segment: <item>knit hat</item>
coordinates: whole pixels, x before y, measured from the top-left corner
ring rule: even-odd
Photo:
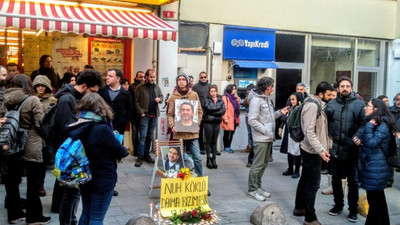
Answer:
[[[51,93],[52,91],[51,82],[49,78],[45,75],[39,75],[37,76],[36,76],[33,82],[33,86],[35,89],[35,86],[40,84],[45,86],[46,88],[46,93]]]
[[[181,75],[182,76],[186,79],[187,83],[186,87],[187,86],[189,85],[189,77],[184,73],[180,73],[182,74],[178,74],[178,76],[176,78],[176,82],[178,85],[178,79]]]

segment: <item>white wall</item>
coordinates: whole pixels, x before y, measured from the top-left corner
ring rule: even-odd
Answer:
[[[393,103],[393,98],[395,94],[400,92],[400,59],[394,59],[394,50],[396,49],[400,49],[400,39],[396,39],[389,44],[388,55],[388,68],[387,66],[388,72],[388,76],[386,84],[386,94],[388,97],[392,106]]]
[[[136,72],[140,70],[144,72],[148,69],[153,68],[152,64],[153,44],[153,40],[149,39],[134,39],[133,50],[134,54],[132,76],[132,80],[134,79]]]

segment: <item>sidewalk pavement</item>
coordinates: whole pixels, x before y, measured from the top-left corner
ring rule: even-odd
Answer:
[[[209,204],[212,209],[217,210],[220,220],[220,224],[250,225],[250,217],[252,213],[261,203],[247,196],[247,183],[249,170],[246,166],[248,154],[238,150],[233,153],[223,153],[217,159],[218,169],[208,169],[205,165],[205,156],[203,156],[203,174],[209,177],[209,189],[211,193]],[[135,159],[129,155],[119,166],[118,171],[119,177],[116,189],[120,195],[113,198],[104,223],[106,225],[125,225],[130,218],[149,213],[149,202],[159,203],[159,190],[152,191],[154,198],[148,198],[150,180],[153,166],[144,162],[141,168],[134,167]],[[274,160],[267,169],[263,177],[263,188],[273,195],[267,200],[277,203],[283,211],[289,225],[295,225],[302,224],[304,217],[294,217],[292,213],[298,179],[293,179],[289,176],[282,176],[282,172],[287,168],[286,155],[279,153],[279,146],[274,146],[273,156]],[[327,187],[327,176],[322,174],[321,188],[318,192],[315,206],[318,219],[324,225],[345,224],[354,224],[347,221],[348,210],[337,216],[330,216],[327,212],[332,207],[333,201],[332,195],[326,196],[321,194],[320,190]],[[400,224],[400,173],[395,172],[395,181],[393,187],[385,190],[390,216],[391,224]],[[50,213],[51,197],[54,181],[54,177],[48,170],[45,185],[47,192],[47,196],[42,198],[44,215],[52,217],[51,225],[59,224],[58,219],[58,214]],[[7,212],[4,206],[5,187],[1,184],[0,191],[0,224],[7,224]],[[23,197],[26,192],[26,178],[19,186]],[[359,220],[358,224],[365,224],[365,218],[358,214]],[[77,212],[79,217],[81,210],[81,204]],[[360,189],[360,195],[366,191]],[[345,200],[345,209],[347,206],[347,200]],[[161,179],[157,177],[157,182]]]

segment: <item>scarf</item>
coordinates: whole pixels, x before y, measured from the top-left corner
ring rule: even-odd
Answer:
[[[224,93],[224,94],[229,100],[233,106],[234,108],[234,114],[235,118],[238,118],[240,115],[240,107],[236,97],[232,95],[227,92]]]
[[[176,91],[183,96],[187,95],[190,89],[191,88],[186,88],[186,90],[182,90],[178,87],[177,87]]]
[[[108,122],[107,119],[108,118],[102,117],[99,115],[91,111],[80,111],[77,115],[78,118],[81,118],[94,121],[97,122]]]

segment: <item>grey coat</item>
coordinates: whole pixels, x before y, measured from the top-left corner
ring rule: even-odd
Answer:
[[[275,139],[275,120],[282,116],[279,110],[274,112],[274,107],[269,96],[258,94],[252,90],[249,94],[248,99],[249,97],[250,103],[248,117],[248,123],[252,129],[252,136],[254,142],[273,142]]]
[[[43,110],[42,106],[38,97],[34,96],[30,96],[25,103],[21,110],[20,119],[20,127],[22,128],[29,129],[28,138],[26,143],[25,148],[19,158],[24,161],[39,162],[43,162],[42,153],[42,139],[36,130],[40,130],[40,119],[43,115]],[[4,103],[0,110],[1,117],[5,115],[5,106],[12,110],[17,105],[21,103],[28,95],[20,88],[9,88],[5,90],[4,97]]]

